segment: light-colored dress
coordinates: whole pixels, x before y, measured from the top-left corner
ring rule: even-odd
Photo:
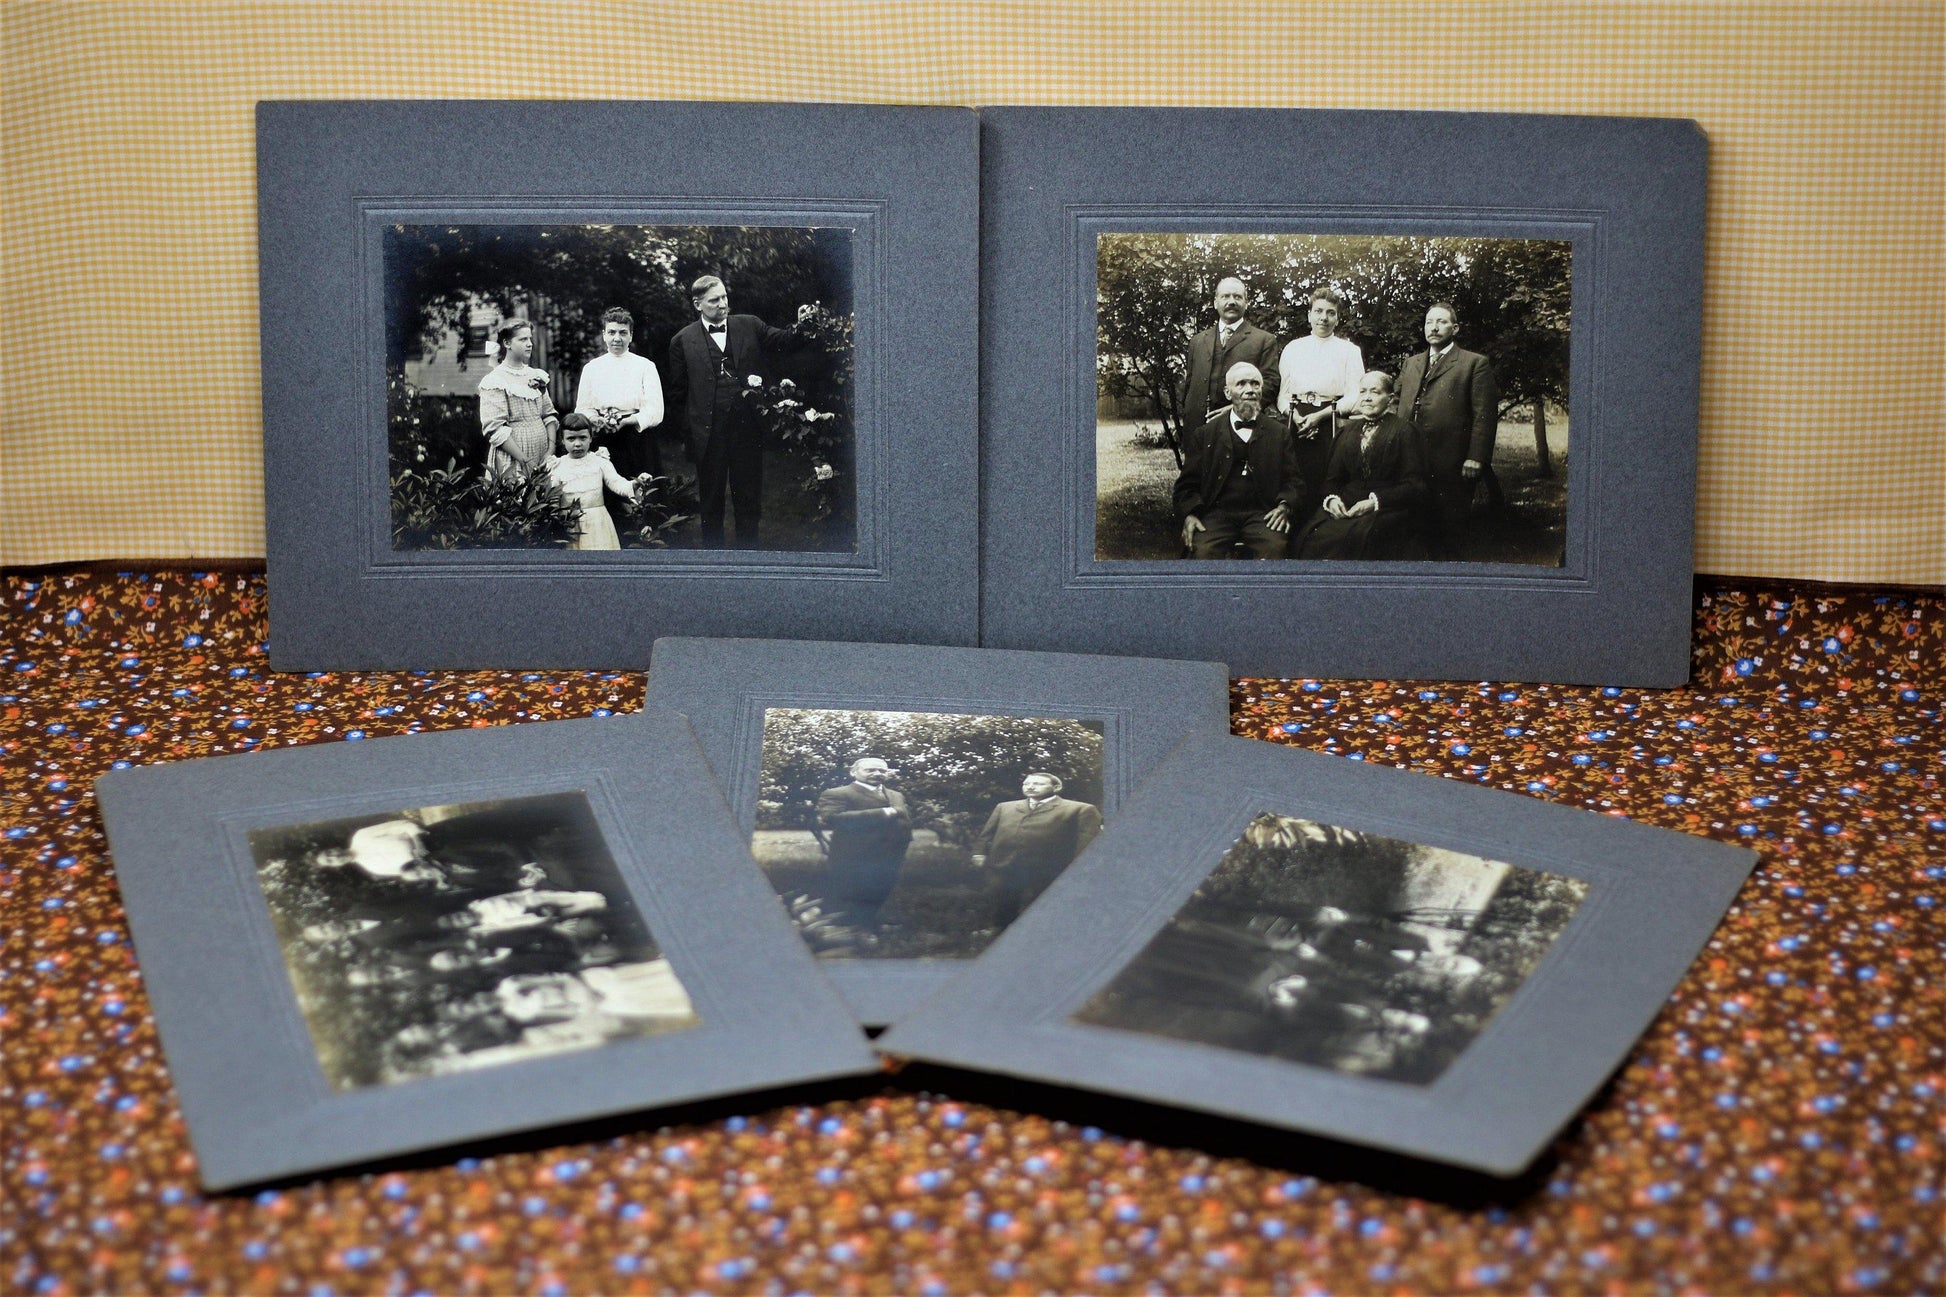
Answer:
[[[572,547],[577,550],[620,550],[619,535],[605,506],[604,486],[625,497],[633,496],[634,484],[618,472],[605,455],[590,453],[579,459],[564,456],[547,458],[544,463],[550,479],[580,510],[579,534]]]
[[[510,435],[506,441],[488,451],[487,468],[497,476],[513,472],[523,475],[542,465],[553,448],[553,435],[546,421],[557,416],[548,391],[548,374],[530,366],[513,367],[502,365],[490,371],[479,383],[482,434],[490,440],[503,427]]]

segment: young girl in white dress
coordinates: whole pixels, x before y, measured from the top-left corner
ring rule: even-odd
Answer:
[[[578,550],[620,550],[619,535],[607,510],[603,493],[605,488],[629,498],[651,478],[646,472],[631,482],[615,469],[606,454],[591,454],[593,422],[585,415],[571,414],[561,421],[564,456],[549,456],[542,465],[551,480],[579,509],[579,533],[571,548]]]

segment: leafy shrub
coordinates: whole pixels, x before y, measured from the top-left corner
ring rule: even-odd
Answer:
[[[623,548],[628,549],[667,547],[666,535],[697,515],[698,504],[694,480],[685,477],[656,477],[640,487],[631,500],[611,508]]]
[[[444,550],[478,548],[541,548],[570,546],[578,534],[578,507],[541,473],[522,478],[511,475],[498,477],[448,461],[445,467],[427,472],[396,471],[391,482],[393,548],[403,550]]]
[[[744,390],[743,397],[753,405],[759,426],[772,436],[803,466],[798,488],[810,498],[809,518],[820,521],[840,513],[850,487],[850,455],[853,433],[849,407],[849,386],[852,375],[853,320],[819,305],[795,329],[811,354],[822,353],[826,361],[826,377],[811,391],[788,378],[770,379]]]

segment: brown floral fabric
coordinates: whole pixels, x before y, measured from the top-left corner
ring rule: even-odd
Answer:
[[[1029,1110],[971,1078],[892,1072],[881,1085],[602,1131],[227,1197],[202,1194],[142,989],[90,789],[111,765],[637,708],[644,681],[631,673],[468,672],[271,674],[261,575],[11,576],[0,633],[0,1034],[6,1045],[0,1116],[0,1280],[13,1292],[1326,1292],[1938,1291],[1946,1282],[1946,1146],[1946,732],[1946,598],[1710,587],[1698,594],[1694,685],[1668,692],[1530,685],[1254,680],[1234,684],[1234,727],[1241,734],[1491,786],[1754,846],[1763,859],[1726,921],[1617,1076],[1528,1178],[1490,1189],[1215,1123],[1066,1095]]]

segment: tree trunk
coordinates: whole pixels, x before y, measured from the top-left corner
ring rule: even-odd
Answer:
[[[1539,476],[1550,479],[1552,472],[1551,455],[1547,439],[1545,399],[1540,397],[1534,403],[1534,415],[1533,424],[1536,443]]]

